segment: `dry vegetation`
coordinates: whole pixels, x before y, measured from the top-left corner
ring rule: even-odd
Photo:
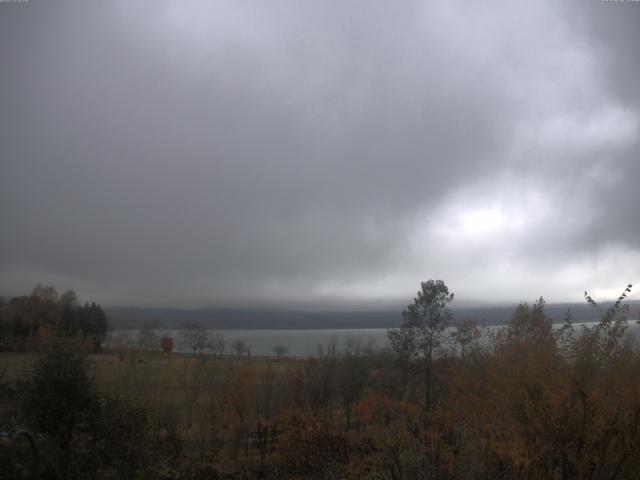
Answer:
[[[75,423],[64,443],[32,414],[56,408],[57,402],[75,402],[75,396],[58,390],[59,399],[46,394],[59,385],[33,375],[52,361],[27,354],[2,354],[4,391],[1,422],[11,429],[23,424],[34,430],[48,432],[41,443],[64,445],[53,458],[58,470],[42,478],[163,478],[167,479],[326,478],[380,479],[640,479],[640,352],[625,335],[626,320],[621,302],[602,314],[601,323],[590,329],[576,329],[569,320],[562,329],[554,329],[544,311],[544,302],[516,307],[511,323],[488,343],[480,342],[480,332],[472,322],[461,322],[453,336],[458,353],[448,354],[438,348],[439,322],[417,321],[421,297],[405,313],[403,351],[374,352],[365,343],[355,340],[341,346],[326,344],[315,358],[296,359],[217,358],[136,351],[91,354],[86,372],[69,367],[69,392],[79,382],[86,386],[74,394],[82,397],[95,379],[96,393],[78,405],[78,412],[88,412],[85,423]],[[13,380],[30,372],[29,386],[13,386]],[[102,459],[89,468],[79,458]],[[433,348],[429,360],[420,348]],[[424,296],[432,306],[435,297]],[[56,359],[64,365],[64,354]]]

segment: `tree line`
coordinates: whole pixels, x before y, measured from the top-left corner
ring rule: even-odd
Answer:
[[[81,338],[87,348],[95,351],[99,350],[106,337],[107,331],[107,317],[102,307],[93,302],[81,304],[73,290],[68,290],[60,295],[54,287],[37,285],[30,294],[11,298],[7,303],[0,297],[0,348],[9,351],[36,351],[46,347],[52,336],[59,335]]]
[[[446,328],[452,319],[448,306],[454,298],[443,281],[425,281],[402,314],[400,327],[389,331],[390,349],[381,351],[359,338],[323,344],[313,358],[255,361],[243,358],[175,357],[135,350],[118,361],[99,362],[104,355],[94,355],[95,369],[90,369],[86,351],[58,336],[24,382],[5,387],[12,392],[4,401],[6,417],[48,438],[45,459],[51,466],[48,478],[269,479],[328,478],[409,480],[418,479],[640,479],[640,353],[636,340],[628,334],[626,298],[631,286],[607,309],[585,294],[586,300],[600,320],[595,326],[576,325],[568,311],[561,328],[554,327],[543,300],[517,305],[507,326],[493,333],[484,331],[472,321],[458,321],[452,332]]]
[[[250,344],[242,338],[236,338],[231,341],[226,337],[223,331],[206,329],[201,322],[190,321],[182,324],[176,339],[155,322],[145,322],[133,337],[125,329],[109,336],[108,348],[111,351],[117,351],[120,355],[124,351],[134,348],[146,352],[163,352],[169,355],[177,345],[183,353],[189,353],[194,356],[203,355],[209,355],[219,357],[226,355],[234,355],[238,357],[245,355],[251,356],[252,348]],[[270,351],[275,357],[281,357],[289,353],[289,349],[284,343],[276,342],[271,346]]]

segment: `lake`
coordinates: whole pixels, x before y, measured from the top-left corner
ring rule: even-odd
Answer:
[[[286,347],[289,355],[296,356],[316,355],[319,345],[326,345],[335,339],[340,349],[349,338],[357,338],[367,342],[372,342],[374,348],[381,349],[387,346],[387,329],[381,328],[366,329],[237,329],[216,330],[224,335],[226,342],[225,354],[233,354],[231,346],[233,342],[239,339],[243,340],[248,346],[252,355],[274,355],[273,346],[282,345]],[[111,332],[107,342],[107,346],[112,346],[116,344],[135,345],[139,330],[116,330]],[[174,352],[189,353],[189,348],[181,342],[181,330],[157,330],[158,337],[165,335],[171,336],[175,341]],[[630,320],[628,332],[638,338],[640,333],[640,325],[636,324],[634,320]],[[481,342],[487,337],[489,332],[495,332],[504,326],[487,326]],[[561,328],[563,323],[554,324],[554,328]],[[575,323],[574,327],[578,330],[581,324]],[[589,322],[585,325],[595,325],[597,322]],[[449,332],[453,332],[453,328],[448,328]]]

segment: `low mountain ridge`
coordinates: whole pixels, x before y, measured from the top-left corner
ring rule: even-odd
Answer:
[[[138,328],[148,323],[159,328],[181,328],[185,323],[195,322],[207,328],[218,329],[329,329],[352,328],[394,328],[400,326],[401,316],[400,311],[381,310],[377,311],[307,311],[256,309],[226,309],[220,308],[194,309],[121,307],[106,308],[111,328]],[[507,306],[450,308],[453,314],[453,324],[462,319],[474,319],[478,324],[499,325],[508,322],[515,310],[515,306]],[[563,303],[546,305],[547,314],[556,322],[562,322],[569,309],[575,322],[596,321],[599,313],[587,304],[581,303]],[[640,307],[640,300],[626,302],[630,308],[629,318],[637,318]],[[613,302],[604,302],[600,305],[603,310],[611,306]]]

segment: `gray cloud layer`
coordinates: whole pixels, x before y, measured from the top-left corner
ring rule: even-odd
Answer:
[[[637,220],[640,132],[640,55],[640,4],[632,2],[493,2],[480,5],[446,2],[188,1],[32,2],[0,5],[0,211],[3,226],[0,241],[0,291],[16,292],[47,281],[105,302],[165,305],[372,305],[410,297],[421,279],[443,277],[463,300],[512,301],[544,295],[552,300],[573,299],[585,289],[608,296],[639,276],[640,226]]]

